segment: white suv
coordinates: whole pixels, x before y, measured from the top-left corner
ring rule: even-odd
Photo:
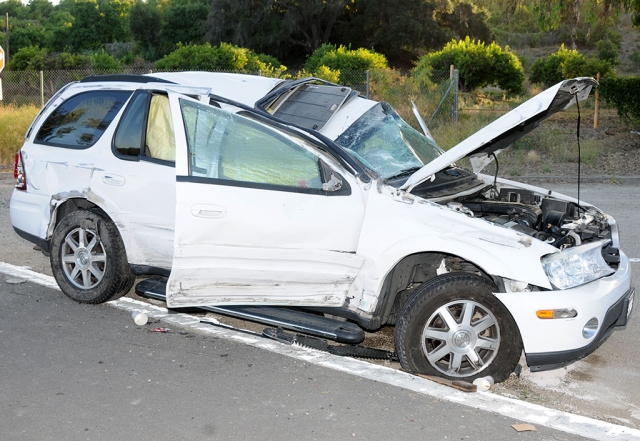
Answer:
[[[395,324],[396,349],[402,366],[410,371],[468,380],[488,374],[501,382],[514,370],[523,349],[532,371],[562,366],[593,351],[616,327],[625,326],[634,301],[629,261],[620,248],[616,222],[592,205],[546,190],[479,173],[501,151],[555,112],[586,98],[595,82],[584,78],[565,81],[548,89],[444,153],[430,137],[414,130],[387,104],[365,99],[349,88],[311,79],[288,81],[251,76],[189,72],[131,76],[91,77],[64,87],[38,114],[15,161],[17,185],[11,200],[11,221],[17,233],[49,253],[55,278],[66,295],[79,302],[100,303],[128,293],[137,274],[169,277],[158,282],[169,307],[277,306],[282,312],[301,307],[307,316],[320,317],[321,313],[349,320],[350,326],[371,331]],[[470,157],[474,170],[469,172],[454,163]]]

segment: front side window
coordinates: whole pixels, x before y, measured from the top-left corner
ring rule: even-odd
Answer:
[[[35,138],[35,143],[74,148],[87,148],[95,144],[109,126],[121,108],[131,95],[131,91],[97,91],[78,94],[70,98],[58,107],[47,119],[42,125]]]
[[[379,103],[364,114],[341,135],[334,141],[344,148],[362,163],[366,167],[375,172],[384,179],[404,174],[418,169],[442,154],[443,150],[434,142],[415,130],[405,122],[388,103]]]
[[[317,156],[302,146],[302,141],[284,134],[248,118],[195,102],[180,100],[182,115],[185,123],[190,162],[190,176],[205,177],[258,184],[315,189],[322,189],[320,162]]]

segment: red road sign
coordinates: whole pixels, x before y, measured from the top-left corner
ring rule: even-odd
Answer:
[[[1,45],[0,48],[0,71],[1,73],[5,65],[5,54],[4,50]]]

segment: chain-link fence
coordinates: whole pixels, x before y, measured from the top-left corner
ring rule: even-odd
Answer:
[[[411,102],[415,103],[429,126],[451,121],[457,121],[458,105],[457,71],[432,71],[428,73],[419,73],[389,69],[379,69],[367,71],[343,71],[334,80],[359,92],[364,96],[375,100],[388,102],[408,121],[415,121],[412,115]],[[28,104],[40,106],[46,102],[65,84],[93,75],[122,74],[145,74],[151,72],[146,69],[127,69],[119,71],[87,70],[49,71],[5,71],[0,74],[2,85],[2,103],[7,104],[24,105]],[[301,73],[292,71],[283,73],[283,78],[299,78]]]

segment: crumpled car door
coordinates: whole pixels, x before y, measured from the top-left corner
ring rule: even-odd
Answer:
[[[355,255],[364,215],[364,206],[357,181],[334,160],[301,139],[252,119],[176,94],[169,94],[176,133],[176,221],[172,270],[167,286],[167,303],[169,307],[233,304],[342,306],[364,259]]]

